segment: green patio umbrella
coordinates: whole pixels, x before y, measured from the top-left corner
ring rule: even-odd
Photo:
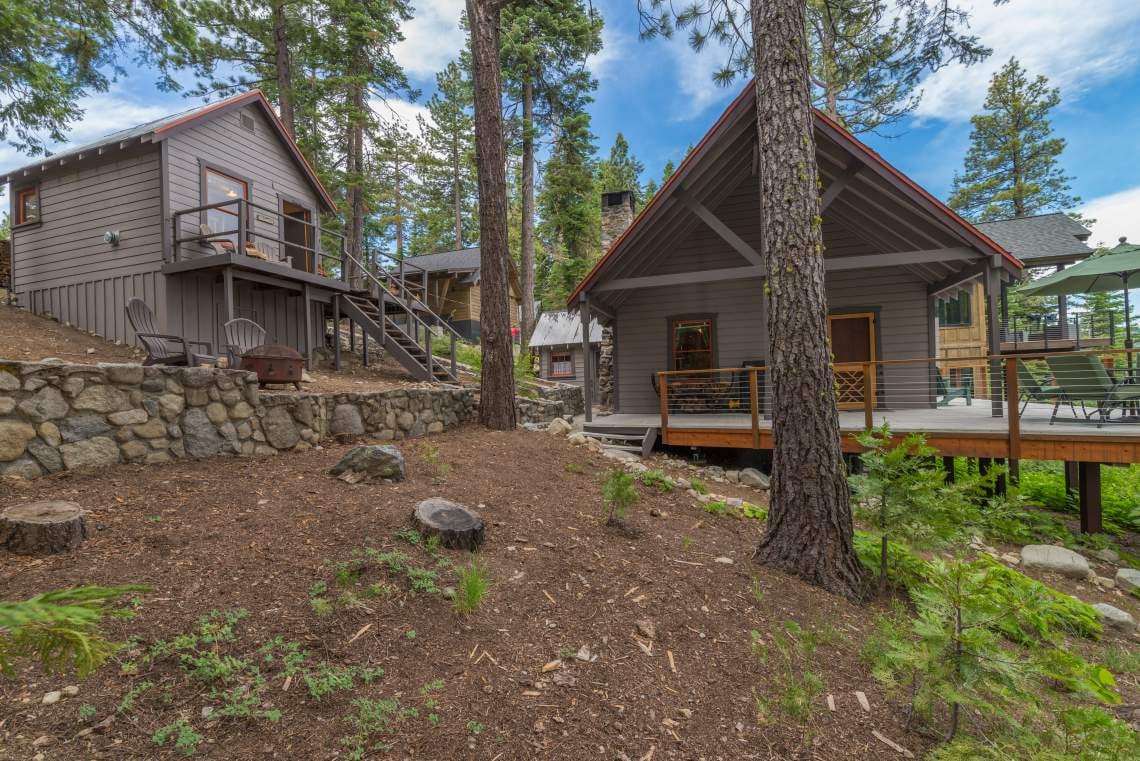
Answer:
[[[1054,296],[1100,292],[1123,291],[1125,311],[1125,346],[1130,350],[1133,346],[1131,332],[1131,314],[1129,288],[1140,286],[1140,244],[1131,244],[1123,236],[1115,247],[1072,266],[1021,286],[1017,291],[1027,295]],[[1132,357],[1129,353],[1128,363],[1132,367]]]

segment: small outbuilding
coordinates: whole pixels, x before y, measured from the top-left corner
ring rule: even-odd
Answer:
[[[576,313],[565,311],[551,311],[540,314],[528,346],[540,356],[540,377],[544,379],[582,385],[585,374],[581,321]],[[589,344],[592,357],[590,367],[594,368],[594,382],[597,382],[597,369],[600,365],[600,349],[602,338],[602,328],[595,318],[589,325]]]

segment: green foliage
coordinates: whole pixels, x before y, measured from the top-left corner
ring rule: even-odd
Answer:
[[[78,707],[77,713],[78,719],[82,722],[88,721],[96,715],[97,711],[94,706],[87,704],[83,704]]]
[[[155,745],[162,746],[172,739],[173,747],[185,756],[190,756],[195,753],[198,745],[204,738],[194,730],[191,724],[184,717],[179,719],[156,730],[152,736],[152,741]]]
[[[365,758],[369,750],[380,750],[384,745],[375,743],[375,737],[390,734],[398,722],[403,718],[416,715],[415,709],[402,708],[399,701],[394,698],[379,699],[361,698],[351,702],[356,712],[348,717],[348,721],[355,731],[341,738],[341,744],[346,747],[346,758],[352,761],[360,761]]]
[[[816,701],[827,687],[821,676],[812,670],[818,646],[831,637],[828,632],[802,628],[797,622],[788,620],[784,622],[782,629],[773,630],[767,639],[759,631],[751,630],[751,648],[754,656],[761,664],[774,660],[778,676],[774,686],[774,695],[754,695],[758,721],[763,724],[771,722],[776,711],[799,726],[803,744],[807,745],[811,737],[811,721],[816,708]]]
[[[719,516],[723,516],[729,513],[730,509],[728,503],[722,500],[711,500],[702,504],[704,511],[712,515]]]
[[[701,480],[695,477],[689,479],[690,487],[698,494],[703,495],[707,495],[709,492],[707,485]]]
[[[638,477],[642,484],[663,493],[668,493],[672,491],[674,487],[673,481],[661,469],[649,469],[641,472]]]
[[[481,559],[477,557],[473,557],[468,564],[459,568],[454,605],[457,611],[462,614],[470,614],[479,608],[491,584],[490,573]]]
[[[45,668],[62,672],[73,671],[83,678],[104,662],[118,647],[102,636],[99,626],[105,616],[130,616],[130,611],[108,609],[108,605],[126,594],[147,591],[147,587],[131,585],[115,587],[84,586],[44,593],[22,601],[0,601],[0,673],[10,674],[16,658],[30,657],[36,660]]]
[[[601,193],[610,192],[631,191],[634,196],[635,210],[649,198],[644,193],[641,181],[641,174],[644,170],[644,165],[631,153],[629,144],[622,132],[618,130],[608,158],[598,162],[597,177]]]
[[[478,735],[482,733],[485,729],[484,725],[476,721],[467,721],[466,728],[468,732],[474,735]]]
[[[315,700],[320,701],[326,696],[336,692],[350,690],[357,679],[367,684],[379,679],[385,673],[383,668],[364,669],[354,666],[337,666],[325,663],[317,671],[306,671],[303,678],[311,697]]]
[[[936,453],[921,434],[910,434],[897,444],[893,444],[889,427],[885,425],[856,435],[857,441],[867,450],[862,455],[863,473],[849,477],[854,493],[854,515],[880,535],[879,582],[880,592],[885,591],[888,574],[890,542],[896,538],[913,547],[926,549],[944,546],[957,539],[977,517],[970,486],[946,484],[942,472],[927,465],[927,459]]]
[[[1060,89],[1050,88],[1044,75],[1031,80],[1016,59],[1012,59],[992,77],[984,106],[984,112],[971,118],[973,129],[963,174],[955,176],[949,205],[973,222],[1029,216],[1051,211],[1068,211],[1080,206],[1080,198],[1070,194],[1070,180],[1058,162],[1066,141],[1053,136],[1049,113],[1060,103]]]
[[[601,492],[604,504],[607,510],[606,525],[615,525],[628,514],[629,509],[640,500],[633,477],[622,470],[616,468],[609,471],[602,481]]]
[[[405,541],[413,545],[419,546],[423,540],[422,536],[418,530],[405,527],[400,529],[396,533],[396,537]]]
[[[1105,527],[1116,534],[1124,530],[1140,532],[1140,465],[1135,464],[1125,467],[1102,467],[1102,505]],[[1079,509],[1074,497],[1065,494],[1063,469],[1060,463],[1027,461],[1022,463],[1018,487],[1019,493],[1027,499],[1054,510],[1076,513]]]

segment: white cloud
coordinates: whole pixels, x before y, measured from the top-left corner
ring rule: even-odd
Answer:
[[[1087,89],[1135,65],[1138,53],[1135,40],[1140,32],[1140,4],[1134,0],[1099,0],[1092,9],[1088,0],[1012,0],[1006,5],[995,6],[991,0],[963,0],[961,6],[971,11],[971,29],[994,52],[986,61],[969,67],[955,64],[932,74],[923,83],[924,96],[915,115],[963,122],[980,109],[992,74],[1014,56],[1031,75],[1043,74],[1061,90],[1063,101],[1075,101]]]
[[[412,78],[431,78],[450,61],[458,57],[465,43],[465,34],[460,28],[460,19],[465,6],[464,0],[415,0],[415,18],[401,25],[404,41],[396,45],[393,52],[396,60]]]
[[[373,100],[372,107],[378,118],[384,121],[398,120],[410,131],[414,133],[418,130],[418,116],[430,122],[430,113],[426,106],[399,99],[392,98],[385,100]]]
[[[672,56],[677,70],[676,83],[682,97],[674,99],[673,121],[686,121],[702,117],[710,106],[724,102],[727,94],[736,95],[743,83],[739,80],[726,88],[713,81],[713,74],[724,66],[728,60],[728,49],[710,41],[700,53],[691,49],[685,34],[680,33],[663,44]]]
[[[1110,246],[1115,245],[1121,236],[1127,236],[1131,242],[1140,242],[1140,185],[1089,201],[1080,211],[1082,215],[1098,220],[1092,225],[1093,235],[1089,242],[1093,245],[1104,244]]]

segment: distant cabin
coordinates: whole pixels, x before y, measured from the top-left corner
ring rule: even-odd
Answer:
[[[427,282],[427,306],[435,313],[442,316],[461,335],[473,342],[478,341],[480,333],[481,285],[481,252],[477,246],[458,250],[411,257],[403,259],[409,270],[426,272]],[[512,329],[519,326],[521,300],[521,287],[513,261],[510,265],[510,300]]]
[[[582,386],[586,371],[585,355],[583,349],[581,323],[578,314],[565,311],[551,311],[542,313],[537,321],[529,343],[530,348],[538,354],[540,361],[539,378]],[[602,329],[596,319],[591,321],[589,332],[589,341],[592,360],[589,365],[592,369],[594,382],[596,382],[600,363],[600,349],[602,337]]]

